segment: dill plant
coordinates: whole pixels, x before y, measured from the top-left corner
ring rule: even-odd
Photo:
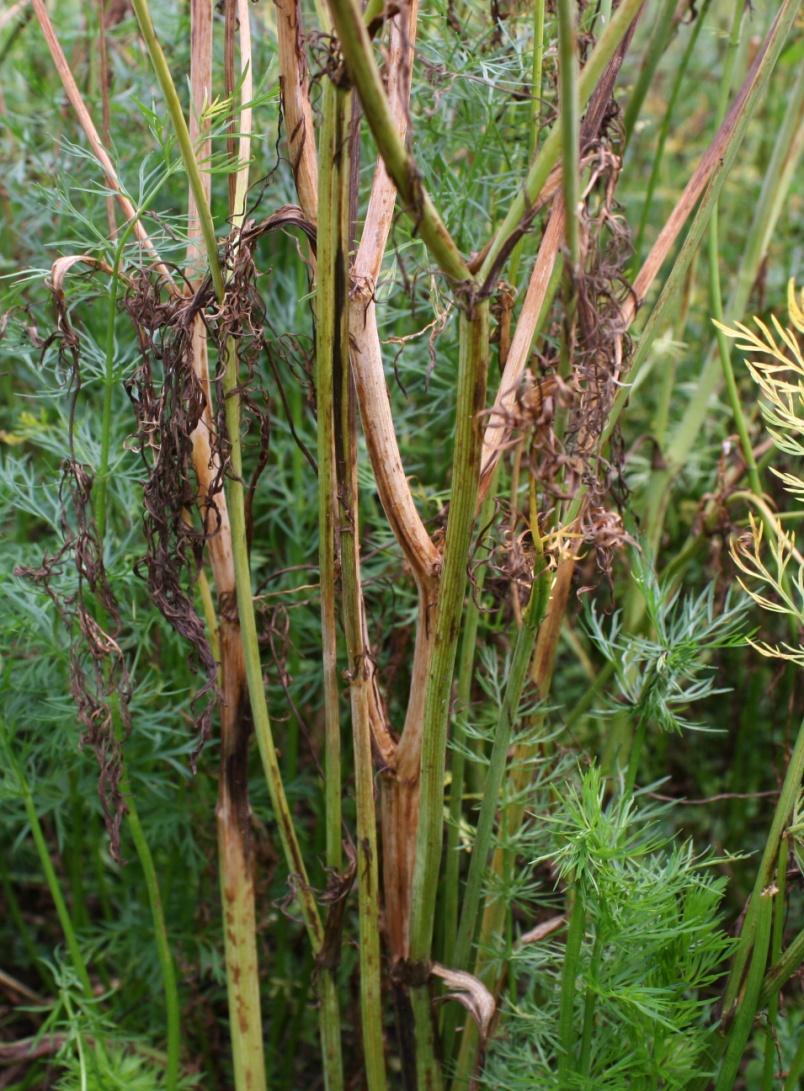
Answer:
[[[714,1032],[709,1016],[714,985],[724,973],[732,942],[722,928],[721,905],[726,881],[715,874],[716,859],[697,858],[691,845],[674,842],[666,827],[666,809],[631,796],[609,799],[600,769],[593,765],[565,783],[561,805],[542,824],[541,862],[550,864],[568,893],[571,906],[566,945],[551,938],[522,944],[513,956],[520,992],[511,1000],[503,1034],[492,1047],[486,1079],[488,1085],[509,1088],[530,1087],[683,1088],[707,1069],[707,1050]],[[541,905],[537,897],[530,912]]]
[[[798,652],[789,635],[799,550],[770,493],[791,481],[791,391],[754,364],[784,466],[768,474],[749,384],[723,348],[752,293],[774,298],[792,254],[784,207],[801,146],[794,0],[750,12],[720,1],[631,0],[482,7],[476,4],[242,3],[49,5],[39,0],[2,16],[2,405],[2,685],[3,777],[0,876],[9,906],[10,1043],[0,1043],[11,1087],[346,1087],[702,1087],[758,1078],[764,1091],[796,1082],[794,976],[801,960],[790,863],[800,851],[798,743],[770,817],[771,760],[791,735]],[[99,750],[101,795],[114,752],[136,809],[109,840],[75,674],[94,638],[103,646],[94,709],[116,727]],[[730,548],[743,588],[788,628],[749,635],[744,603],[724,593],[729,536],[747,504],[753,516]],[[60,481],[65,457],[91,497],[81,513]],[[29,1010],[13,989],[35,987],[43,1003]],[[737,941],[726,938],[753,888]],[[707,289],[695,260],[707,238]],[[675,808],[651,800],[659,788],[680,798]],[[762,327],[758,352],[780,362]],[[38,585],[14,571],[48,569]],[[709,311],[726,325],[711,342]]]

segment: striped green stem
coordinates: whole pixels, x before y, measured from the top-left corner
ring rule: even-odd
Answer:
[[[581,952],[585,932],[586,912],[582,893],[577,882],[572,889],[573,901],[565,948],[561,983],[558,1024],[559,1048],[557,1072],[559,1087],[566,1087],[569,1074],[575,1070],[573,1046],[577,1038],[574,1017],[574,1008],[576,992],[576,980],[579,972]]]
[[[747,424],[738,392],[728,339],[720,328],[716,326],[716,339],[727,396],[737,430],[751,488],[757,495],[761,494],[761,486]],[[715,120],[716,130],[724,119],[731,90],[745,8],[739,4],[735,6],[724,64]],[[722,323],[724,319],[720,277],[720,263],[718,206],[716,202],[712,208],[708,234],[709,296],[712,317]]]
[[[801,930],[767,973],[762,989],[760,1000],[760,1004],[769,1003],[772,998],[777,995],[787,982],[804,962],[804,930]]]
[[[452,682],[467,578],[467,565],[477,504],[483,424],[481,417],[485,404],[489,340],[489,300],[477,301],[471,313],[463,312],[459,320],[460,349],[451,499],[432,653],[425,688],[422,749],[420,763],[420,801],[411,905],[410,948],[411,962],[426,966],[430,957],[442,846],[445,762]],[[417,1032],[417,1066],[421,1086],[430,1086],[425,1082],[434,1067],[427,1044],[431,1039]],[[418,1027],[429,1018],[429,994],[426,984],[414,986],[410,997]]]
[[[755,907],[755,920],[753,950],[750,967],[745,987],[734,1022],[728,1036],[725,1053],[715,1083],[714,1091],[733,1091],[740,1063],[751,1033],[757,1009],[768,954],[775,896],[775,888],[771,887],[760,892],[751,902]]]
[[[336,295],[336,265],[339,255],[340,189],[343,180],[339,153],[343,140],[343,97],[328,79],[324,89],[323,115],[319,152],[319,217],[317,239],[316,334],[316,397],[319,527],[319,557],[324,695],[326,858],[328,867],[339,869],[341,865],[341,749],[337,662],[336,561],[337,486],[334,457],[334,408],[333,361],[339,336],[339,318]]]
[[[86,963],[80,948],[74,926],[55,870],[29,785],[9,747],[6,757],[13,762],[16,776],[21,788],[25,810],[40,863],[65,939],[73,968],[86,998],[91,999],[93,994]]]
[[[787,838],[783,837],[779,847],[776,871],[776,880],[777,894],[775,898],[769,956],[770,965],[777,963],[782,953],[782,948],[786,902],[787,872],[789,846]],[[765,1034],[765,1052],[762,1077],[761,1091],[773,1091],[776,1055],[776,1027],[779,1011],[779,998],[777,992],[767,1000],[767,1026]],[[758,1003],[761,1005],[764,986],[763,982]]]
[[[466,734],[462,721],[469,716],[480,611],[479,600],[482,595],[487,569],[483,564],[477,572],[472,594],[467,603],[463,624],[458,664],[458,676],[456,688],[456,717],[453,729],[454,746],[450,766],[450,791],[444,888],[444,922],[442,952],[442,960],[447,967],[455,967],[454,949],[458,928],[458,907],[460,895],[460,828],[466,769]],[[478,522],[481,528],[488,527],[495,507],[496,474],[481,510]]]
[[[541,123],[544,47],[545,5],[545,0],[534,0],[533,29],[532,81],[531,86],[532,101],[531,105],[532,111],[531,127],[529,137],[529,150],[532,157],[537,147]]]
[[[750,901],[744,918],[737,949],[734,956],[724,998],[724,1020],[731,1017],[754,940],[757,912],[762,892],[769,884],[780,841],[787,823],[798,798],[804,775],[804,720],[801,721],[795,745],[790,759],[763,852]]]
[[[367,1091],[385,1091],[387,1086],[383,1037],[380,933],[380,901],[377,832],[371,728],[370,696],[371,678],[369,653],[363,628],[362,595],[359,552],[359,501],[357,471],[357,421],[354,389],[349,365],[348,308],[344,299],[338,298],[338,312],[342,320],[336,379],[340,379],[340,421],[338,450],[339,490],[342,506],[340,541],[344,623],[348,656],[356,796],[361,1025],[364,1067]],[[343,243],[348,231],[348,186],[344,186],[342,208],[342,245],[339,255],[342,267],[336,281],[342,291],[346,283],[345,257]],[[343,170],[344,181],[348,178],[348,170]],[[323,214],[324,200],[319,206]]]
[[[124,763],[120,781],[120,791],[127,813],[127,823],[143,873],[155,936],[157,954],[162,978],[166,1012],[167,1061],[165,1076],[166,1091],[175,1091],[178,1085],[181,1040],[180,1033],[180,1007],[175,967],[171,951],[164,910],[154,860],[141,823],[126,769]]]
[[[484,300],[476,303],[473,314],[462,313],[460,320],[460,353],[451,497],[435,632],[434,648],[426,683],[423,741],[421,757],[421,794],[413,888],[410,948],[412,961],[429,959],[442,842],[443,803],[446,743],[452,680],[467,577],[466,570],[476,509],[482,438],[481,414],[484,410],[489,348],[489,304]]]
[[[559,98],[560,112],[559,119],[562,149],[562,181],[565,209],[565,223],[566,239],[572,276],[577,276],[580,265],[579,200],[580,192],[579,165],[579,137],[578,66],[577,37],[574,0],[558,0]]]

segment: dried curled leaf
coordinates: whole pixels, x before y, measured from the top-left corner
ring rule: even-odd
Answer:
[[[445,999],[453,999],[465,1007],[475,1021],[483,1044],[488,1038],[496,1009],[496,1005],[493,995],[479,979],[467,972],[449,969],[435,962],[431,968],[431,974],[445,982],[451,991],[445,995]]]

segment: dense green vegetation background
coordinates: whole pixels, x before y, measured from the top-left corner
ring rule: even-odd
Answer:
[[[800,663],[762,655],[747,639],[798,644],[801,619],[763,610],[739,587],[729,542],[749,532],[746,478],[732,405],[720,391],[702,401],[699,379],[714,342],[711,245],[724,301],[750,276],[746,307],[725,321],[787,319],[787,280],[800,269],[802,204],[793,169],[802,141],[788,114],[802,94],[800,14],[740,148],[718,203],[719,233],[706,236],[651,339],[602,474],[613,522],[583,544],[548,697],[526,688],[514,721],[514,740],[534,766],[526,789],[508,769],[508,803],[518,791],[528,817],[520,833],[493,832],[511,865],[484,880],[484,897],[505,903],[505,923],[486,956],[507,972],[482,1087],[703,1087],[718,1065],[721,992],[802,717]],[[218,768],[217,715],[198,650],[165,621],[148,586],[143,491],[160,437],[145,451],[135,412],[145,388],[132,312],[144,302],[139,288],[76,265],[53,297],[51,264],[65,254],[116,261],[103,175],[81,134],[30,6],[18,4],[0,14],[0,520],[0,885],[0,1088],[162,1088],[167,1056],[163,966],[131,823],[118,824],[119,762],[155,865],[180,998],[182,1087],[232,1088],[215,823]],[[255,480],[250,511],[251,566],[265,685],[285,786],[314,890],[327,891],[318,543],[313,297],[308,244],[291,230],[264,234],[255,245],[252,314],[264,337],[250,355],[244,433],[245,480]],[[556,13],[547,4],[542,99],[534,131],[533,12],[527,4],[435,3],[420,11],[410,116],[417,167],[463,254],[480,250],[520,189],[530,154],[555,119],[558,105]],[[747,10],[731,55],[733,2],[678,4],[681,19],[661,24],[672,4],[649,0],[618,79],[604,155],[624,155],[614,200],[600,194],[616,173],[600,158],[601,183],[587,195],[599,298],[623,296],[714,133],[728,63],[734,64],[730,101],[780,5],[760,0]],[[454,712],[445,808],[456,754],[465,759],[463,790],[451,814],[457,873],[442,870],[434,958],[450,951],[447,878],[465,882],[486,770],[534,565],[528,476],[534,470],[541,508],[560,524],[562,463],[545,455],[543,423],[523,410],[486,527],[476,524],[467,600],[480,606],[469,705]],[[450,497],[460,306],[407,218],[396,216],[376,298],[386,374],[403,461],[423,523],[442,542]],[[166,264],[181,270],[187,246],[187,176],[130,5],[59,2],[48,6],[63,50],[95,122],[106,131],[114,165]],[[255,747],[249,767],[265,1056],[270,1087],[324,1087],[318,1040],[318,975],[295,902]],[[364,445],[358,455],[363,583],[370,638],[390,724],[405,720],[417,591],[380,503]],[[262,1],[251,5],[254,128],[248,216],[256,220],[297,201],[280,106],[276,8]],[[794,974],[777,1000],[754,1005],[736,1087],[782,1088],[801,1056],[801,983]],[[769,510],[786,511],[795,534],[801,510],[770,467],[793,473],[796,453],[771,444],[744,353],[731,347],[737,390]],[[555,1066],[566,1039],[566,927],[530,945],[520,937],[583,903],[576,1006],[578,1040],[590,996],[596,997],[586,1058],[571,1078]],[[346,1087],[365,1087],[359,1004],[357,895],[346,893],[338,970]],[[62,472],[67,457],[97,481],[104,441],[110,449],[102,554],[114,604],[78,574],[68,543],[98,516],[80,475]],[[784,816],[783,888],[767,968],[802,934],[800,815]],[[574,302],[564,277],[529,359],[533,377],[565,369]],[[185,106],[190,56],[189,6],[157,2],[151,15]],[[213,213],[221,239],[228,232],[226,107],[221,76],[213,125]],[[755,210],[775,185],[776,219],[757,273],[744,271]],[[548,212],[540,213],[504,271],[522,299]],[[306,41],[314,116],[320,120],[331,40],[315,29]],[[344,842],[356,836],[347,686],[342,673]],[[202,617],[203,536],[186,545],[180,583]],[[386,1030],[389,1086],[404,1086],[393,1003],[375,1014]],[[377,152],[364,125],[357,219],[362,220]],[[620,791],[631,737],[645,729],[634,798]],[[86,616],[103,625],[110,618],[118,653],[91,655]],[[607,4],[579,3],[582,48],[587,51]],[[495,296],[490,391],[497,385],[501,302]],[[448,1040],[459,1011],[450,1001],[434,1009]],[[130,240],[121,265],[131,274],[149,262]],[[222,13],[215,12],[216,82],[223,65]],[[649,76],[641,109],[628,118],[646,64]],[[108,49],[109,93],[104,97],[99,33]],[[646,316],[671,268],[675,250],[651,292]],[[656,489],[669,484],[666,511],[653,511]],[[307,27],[321,27],[322,14],[304,4]],[[112,388],[108,432],[102,415],[106,382]],[[777,140],[792,131],[779,169]]]

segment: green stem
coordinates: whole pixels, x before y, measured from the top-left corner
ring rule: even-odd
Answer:
[[[167,1042],[166,1086],[169,1091],[174,1091],[178,1084],[181,1040],[180,1031],[180,1007],[175,968],[171,952],[165,918],[154,861],[142,827],[126,769],[124,764],[120,780],[121,795],[126,806],[128,826],[143,873],[151,913],[165,1001]]]
[[[761,486],[747,424],[740,399],[731,358],[730,342],[721,329],[716,326],[716,340],[728,399],[745,461],[750,487],[757,495],[761,494]],[[720,277],[720,261],[718,207],[716,202],[712,208],[709,226],[708,246],[709,272],[709,297],[712,317],[722,323],[724,319]],[[731,88],[745,7],[735,4],[730,35],[726,53],[715,120],[715,131],[724,119]]]
[[[757,922],[757,908],[763,891],[768,885],[781,838],[786,824],[796,803],[804,774],[804,720],[802,720],[766,841],[750,901],[745,916],[725,992],[723,1007],[725,1020],[730,1017],[743,978],[743,974],[754,940]]]
[[[579,115],[578,92],[578,58],[574,0],[558,0],[559,95],[562,154],[562,180],[565,209],[565,229],[572,276],[578,275],[580,263],[579,209],[580,182],[579,177]]]
[[[492,842],[493,827],[507,764],[509,747],[532,657],[537,633],[544,615],[550,591],[550,581],[546,569],[542,569],[534,574],[530,597],[522,619],[522,625],[518,632],[509,670],[507,685],[496,723],[490,761],[482,794],[482,800],[466,884],[454,958],[455,968],[462,969],[468,966],[482,890],[482,886]]]
[[[456,717],[453,729],[454,746],[450,768],[450,790],[444,889],[444,924],[442,958],[446,966],[454,967],[454,949],[458,927],[458,906],[460,894],[460,828],[466,768],[464,720],[469,714],[480,613],[480,602],[488,566],[482,565],[477,572],[473,592],[466,606],[458,664],[458,678],[456,688]],[[481,509],[479,520],[481,528],[485,528],[490,522],[494,508],[497,474]]]
[[[773,150],[765,171],[752,222],[736,275],[727,310],[729,319],[742,319],[763,258],[766,254],[804,146],[804,128],[801,124],[801,116],[804,109],[804,66],[799,65],[797,78],[788,95],[786,109],[774,143]]]
[[[383,1035],[380,938],[380,902],[373,760],[369,701],[371,681],[368,653],[362,628],[361,595],[358,548],[358,505],[355,408],[349,367],[343,369],[343,428],[345,474],[342,480],[344,519],[341,542],[344,615],[348,649],[356,789],[360,981],[362,1041],[367,1091],[385,1091],[386,1081]]]
[[[531,159],[538,145],[541,123],[544,47],[545,0],[534,0],[533,23],[533,47],[531,88],[532,100],[532,116],[529,144]]]
[[[786,898],[786,886],[788,855],[788,842],[786,838],[782,838],[779,848],[776,875],[777,894],[775,898],[769,956],[769,961],[772,966],[778,962],[782,952]],[[765,1052],[762,1079],[761,1091],[773,1091],[776,1054],[775,1035],[779,1009],[778,992],[767,1000],[767,1027],[765,1035]],[[764,980],[758,1001],[761,1005],[764,986]]]
[[[662,6],[654,21],[654,31],[639,73],[636,84],[628,102],[623,121],[626,145],[630,140],[649,88],[653,82],[655,73],[668,44],[677,7],[677,0],[663,0]]]
[[[481,414],[484,410],[489,346],[489,304],[484,300],[476,304],[473,313],[462,313],[460,319],[460,354],[451,496],[443,566],[436,621],[433,653],[427,676],[423,720],[423,740],[421,756],[421,789],[413,888],[410,944],[411,958],[415,961],[429,959],[442,843],[445,756],[450,694],[467,576],[466,571],[477,500],[482,434]]]
[[[802,929],[768,972],[763,983],[760,1000],[760,1004],[769,1003],[772,998],[777,995],[787,982],[804,962],[804,931]]]
[[[215,228],[200,169],[196,158],[187,124],[166,58],[155,33],[147,0],[133,0],[133,6],[171,121],[196,207],[205,248],[207,252],[213,286],[217,299],[222,302],[224,291],[224,278],[217,251],[217,242]]]
[[[70,826],[72,833],[69,844],[66,848],[67,864],[69,879],[72,914],[76,928],[80,929],[90,923],[83,880],[83,869],[88,848],[84,836],[84,813],[75,770],[69,770],[68,778]]]
[[[411,989],[411,1005],[413,1014],[416,1051],[416,1066],[417,1088],[429,1091],[442,1091],[443,1087],[442,1069],[437,1057],[429,989],[425,986]]]
[[[85,960],[79,946],[76,934],[48,848],[29,785],[20,768],[9,754],[16,767],[15,771],[22,789],[24,805],[42,870],[56,910],[75,972],[86,998],[93,999],[93,993]]]
[[[603,952],[602,932],[598,922],[589,971],[589,984],[587,985],[584,1003],[583,1027],[579,1063],[579,1072],[582,1077],[588,1077],[590,1073],[592,1050],[592,1039],[597,996],[595,989]]]
[[[560,119],[554,125],[546,139],[539,149],[529,169],[524,183],[494,237],[478,276],[482,284],[496,266],[500,257],[523,217],[536,200],[550,172],[559,160],[561,152],[561,134],[562,124]],[[622,0],[621,4],[601,35],[580,75],[577,84],[579,111],[583,110],[606,67],[645,0]]]
[[[339,411],[333,412],[337,482],[331,501],[340,498],[339,522],[343,613],[347,647],[354,758],[356,805],[361,1027],[366,1091],[383,1091],[387,1088],[383,1036],[380,933],[381,917],[370,703],[372,680],[371,662],[364,632],[359,549],[359,508],[356,401],[349,361],[350,341],[346,292],[350,202],[347,120],[352,98],[332,87],[325,90],[325,113],[331,107],[334,117],[332,172],[335,177],[330,193],[322,189],[319,195],[319,221],[336,245],[324,248],[330,267],[320,271],[319,293],[326,287],[330,294],[334,323],[330,374],[321,377],[330,381],[332,396],[339,397]],[[329,175],[321,155],[322,175]],[[319,480],[323,477],[319,463]]]
[[[447,276],[458,283],[472,281],[471,272],[421,182],[417,168],[398,131],[374,56],[361,11],[355,0],[329,0],[330,9],[349,75],[358,93],[368,124],[389,174],[397,186],[405,211],[413,220],[417,230],[432,256]]]
[[[690,35],[683,54],[675,70],[673,83],[666,110],[659,131],[656,148],[651,164],[651,170],[645,193],[634,249],[635,263],[638,264],[642,256],[644,235],[649,215],[653,208],[653,196],[657,185],[665,148],[680,93],[689,63],[693,55],[700,31],[707,15],[711,0],[704,0],[704,4],[694,21]]]
[[[580,957],[585,930],[585,908],[583,898],[577,884],[573,893],[573,905],[571,913],[565,949],[561,985],[558,1025],[559,1044],[558,1067],[558,1082],[560,1087],[566,1087],[569,1074],[575,1070],[573,1058],[573,1044],[576,1038],[574,1022],[574,1004],[576,992],[576,981],[580,968]]]
[[[587,687],[582,696],[564,717],[567,732],[571,732],[599,697],[614,673],[614,664],[607,661],[599,670],[593,682]]]
[[[804,1036],[800,1042],[797,1048],[786,1078],[783,1091],[800,1091],[801,1080],[804,1075]]]
[[[641,715],[637,727],[631,746],[623,791],[624,798],[629,798],[633,794],[647,732],[647,719],[646,715]]]
[[[752,959],[744,992],[727,1040],[725,1053],[718,1073],[714,1091],[732,1091],[743,1054],[752,1030],[768,955],[774,900],[773,888],[761,891],[752,901],[755,906],[755,935]]]
[[[337,482],[335,476],[333,362],[339,332],[336,293],[336,265],[339,255],[340,189],[343,180],[340,156],[343,143],[343,96],[328,79],[324,89],[323,116],[319,153],[319,217],[317,239],[316,333],[316,389],[319,537],[324,699],[326,845],[327,866],[338,870],[341,865],[341,748],[337,662],[336,565]]]
[[[442,846],[445,761],[451,690],[467,576],[467,565],[477,501],[482,441],[482,414],[485,404],[489,340],[489,300],[476,302],[472,313],[462,312],[459,326],[460,348],[451,498],[432,656],[428,667],[423,712],[423,734],[420,765],[420,801],[411,902],[410,957],[414,963],[426,964],[430,957]],[[428,1047],[433,1035],[421,1035],[417,1028],[417,1069],[421,1079],[432,1079],[436,1066]],[[418,1029],[429,1017],[429,991],[426,984],[412,988],[411,999]]]

